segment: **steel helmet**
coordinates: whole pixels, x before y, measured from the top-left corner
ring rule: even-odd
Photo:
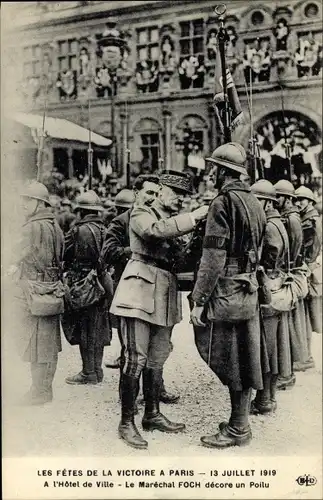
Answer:
[[[52,205],[49,199],[49,193],[47,187],[43,184],[37,181],[32,181],[26,188],[24,192],[20,195],[23,197],[26,197],[42,201],[47,204],[47,205],[52,206]]]
[[[282,195],[295,198],[295,190],[291,182],[286,180],[279,180],[274,186],[276,190],[276,194],[279,195],[277,196]]]
[[[311,189],[308,188],[304,186],[300,186],[295,192],[296,197],[299,198],[304,198],[316,203],[316,198],[315,200],[314,194]]]
[[[77,196],[75,202],[76,200],[76,205],[75,209],[79,209],[98,211],[102,211],[103,209],[100,199],[96,192],[92,190],[83,193]]]
[[[220,146],[213,151],[211,157],[205,159],[216,164],[238,172],[247,176],[249,175],[245,167],[246,162],[247,158],[245,150],[240,144],[234,142],[230,142]]]
[[[251,187],[251,190],[256,197],[260,199],[264,199],[269,200],[276,201],[276,190],[273,184],[267,180],[263,179],[256,181]]]
[[[135,195],[133,191],[129,189],[123,189],[116,195],[115,200],[115,205],[116,207],[127,208],[127,209],[131,208],[135,200]]]

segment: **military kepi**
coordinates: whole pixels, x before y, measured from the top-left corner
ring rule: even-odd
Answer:
[[[177,191],[185,193],[192,193],[191,179],[189,175],[184,173],[172,170],[165,170],[161,172],[159,178],[159,182],[161,185],[165,185]]]

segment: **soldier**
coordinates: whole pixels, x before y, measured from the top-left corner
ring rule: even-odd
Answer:
[[[119,437],[134,448],[147,448],[148,444],[139,433],[134,420],[134,407],[139,388],[138,380],[145,366],[144,387],[145,413],[142,422],[144,430],[159,430],[163,432],[176,433],[184,430],[185,424],[171,422],[160,412],[159,405],[163,366],[170,353],[170,338],[173,326],[181,320],[179,296],[177,292],[176,278],[173,272],[175,255],[172,239],[192,231],[197,221],[206,217],[208,207],[204,206],[193,212],[177,215],[181,207],[184,194],[190,192],[190,179],[186,174],[170,170],[160,174],[160,189],[158,197],[152,206],[136,206],[131,212],[129,230],[132,255],[123,273],[114,297],[111,308],[112,313],[121,317],[121,326],[125,348],[125,363],[121,379],[121,393],[122,415],[119,427]]]
[[[276,391],[278,374],[285,376],[289,376],[290,360],[290,347],[288,333],[288,325],[287,312],[280,312],[262,305],[260,309],[264,351],[262,356],[263,362],[263,390],[258,390],[256,397],[251,404],[251,414],[266,414],[274,412],[277,408]],[[274,284],[276,279],[284,275],[282,273],[286,268],[289,249],[289,242],[287,233],[278,211],[275,207],[276,203],[276,191],[273,185],[267,180],[260,180],[251,186],[251,190],[260,201],[265,212],[267,221],[262,252],[261,263],[270,281]],[[281,322],[285,324],[285,328],[280,329]],[[286,337],[281,338],[281,334]]]
[[[246,184],[240,180],[240,174],[247,175],[245,167],[246,155],[244,148],[236,143],[227,143],[217,148],[209,159],[215,165],[216,175],[216,186],[219,190],[218,195],[211,204],[207,219],[202,256],[192,296],[194,306],[191,313],[191,320],[196,327],[204,327],[203,314],[209,314],[213,294],[219,277],[232,277],[244,273],[255,273],[259,258],[256,251],[259,247],[265,228],[265,215],[261,206]],[[210,329],[200,329],[199,334],[205,337],[204,344],[208,345],[205,360],[217,375],[223,384],[228,386],[231,400],[231,415],[229,423],[220,423],[218,434],[201,437],[202,445],[214,448],[225,448],[249,443],[252,437],[248,419],[251,393],[252,388],[259,390],[263,389],[261,363],[259,315],[255,305],[255,314],[248,320],[236,322],[212,319]],[[214,308],[214,317],[219,312]]]
[[[61,202],[61,210],[59,214],[58,212],[57,219],[57,220],[64,234],[68,232],[72,225],[75,221],[75,214],[72,213],[72,205],[71,201],[67,198],[64,198]]]
[[[52,401],[53,397],[52,385],[57,366],[58,354],[61,350],[60,315],[42,316],[32,315],[24,291],[29,281],[46,284],[58,282],[62,277],[61,267],[64,248],[64,238],[61,230],[50,207],[48,190],[44,185],[38,182],[32,182],[27,188],[22,196],[24,213],[25,211],[26,221],[23,227],[22,240],[19,246],[19,255],[18,262],[20,278],[18,283],[17,296],[19,329],[17,332],[19,336],[18,344],[23,360],[31,364],[32,387],[23,400],[25,404],[40,405]]]
[[[111,333],[108,311],[108,298],[105,294],[99,301],[79,310],[65,311],[63,327],[68,340],[73,345],[79,345],[82,362],[82,371],[76,375],[66,378],[66,384],[96,384],[102,382],[103,378],[102,362],[104,346],[110,345]],[[103,209],[98,196],[94,191],[87,191],[76,198],[76,210],[79,220],[68,233],[65,240],[65,247],[64,262],[67,273],[67,279],[70,285],[83,279],[93,270],[97,270],[99,257],[103,242],[107,231],[100,216]]]
[[[286,180],[280,180],[274,185],[277,195],[278,207],[289,238],[290,257],[287,268],[287,272],[291,272],[294,278],[304,279],[298,271],[303,262],[301,253],[303,240],[302,228],[300,218],[297,207],[294,206],[293,201],[295,198],[295,190],[292,184]],[[277,388],[283,390],[294,386],[296,381],[293,364],[299,361],[302,365],[308,358],[306,336],[305,311],[303,301],[300,297],[295,307],[288,315],[288,323],[291,351],[291,365],[289,377],[279,377]],[[305,274],[304,277],[306,283]]]
[[[313,192],[308,188],[301,186],[295,192],[297,199],[296,203],[300,211],[301,220],[303,231],[303,252],[304,259],[312,274],[308,277],[309,293],[304,301],[307,324],[307,344],[309,357],[305,364],[305,369],[314,366],[314,361],[311,352],[311,345],[312,331],[318,332],[322,332],[322,268],[317,262],[319,256],[321,252],[322,240],[322,230],[319,215],[317,211],[313,206],[316,202]]]

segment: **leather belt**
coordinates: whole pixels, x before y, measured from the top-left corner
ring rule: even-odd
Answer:
[[[152,258],[148,256],[141,254],[133,253],[131,257],[132,261],[133,260],[139,261],[144,263],[161,269],[171,273],[174,274],[173,269],[172,271],[173,266],[172,264],[166,261],[159,259]]]

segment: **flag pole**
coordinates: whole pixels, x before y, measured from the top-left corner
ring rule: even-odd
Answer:
[[[89,176],[88,185],[88,189],[90,190],[92,189],[93,169],[93,152],[91,140],[92,133],[91,130],[91,112],[90,101],[90,97],[88,97],[88,127],[89,131],[88,140],[88,151],[87,149],[88,157],[88,178]]]
[[[224,19],[223,17],[226,11],[226,6],[223,4],[221,4],[214,9],[215,13],[218,17],[220,22],[220,26],[218,36],[218,42],[220,55],[222,76],[222,80],[224,99],[224,107],[222,120],[223,124],[224,139],[225,143],[231,142],[231,122],[230,107],[228,97],[227,71],[226,68],[226,59],[225,54],[226,42],[230,40],[226,29],[224,23]]]

